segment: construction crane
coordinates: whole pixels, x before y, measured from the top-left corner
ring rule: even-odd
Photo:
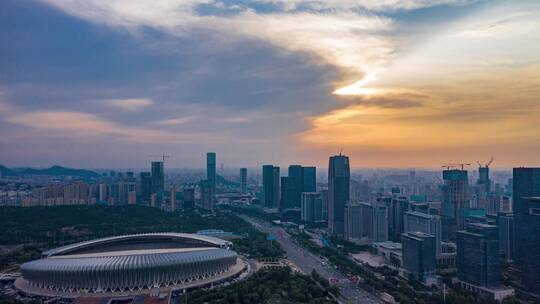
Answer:
[[[161,158],[163,162],[164,162],[166,158],[170,158],[170,155],[164,154],[160,154],[162,155],[149,155],[149,157],[157,158]]]
[[[464,163],[443,163],[442,162],[441,167],[446,170],[450,170],[452,168],[461,168],[461,170],[464,170],[465,168],[465,166],[469,166],[472,164]]]
[[[490,157],[492,158],[483,166],[482,165],[479,160],[478,162],[477,160],[477,163],[480,168],[484,167],[488,168],[492,163],[494,161],[494,157]]]

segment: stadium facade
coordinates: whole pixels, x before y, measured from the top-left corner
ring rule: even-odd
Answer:
[[[44,252],[41,259],[26,263],[21,266],[22,277],[16,282],[16,286],[28,293],[50,296],[74,297],[80,295],[127,293],[133,294],[146,292],[150,290],[164,288],[175,290],[208,284],[231,277],[241,272],[244,264],[231,249],[231,243],[221,239],[203,235],[176,233],[152,233],[111,237],[78,243],[54,249]]]

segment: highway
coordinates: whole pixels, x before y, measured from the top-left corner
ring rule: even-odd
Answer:
[[[273,226],[267,222],[239,214],[238,215],[258,229],[266,233],[273,235],[287,253],[287,258],[303,272],[309,275],[314,268],[320,275],[329,280],[332,280],[332,284],[337,285],[340,289],[341,293],[348,303],[384,303],[374,296],[348,280],[347,277],[327,263],[323,258],[313,254],[306,249],[296,244],[292,238],[287,234],[285,230],[280,227]]]

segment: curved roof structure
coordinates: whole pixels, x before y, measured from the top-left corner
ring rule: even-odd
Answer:
[[[88,250],[94,248],[102,248],[109,244],[116,244],[120,242],[128,242],[133,240],[153,242],[161,240],[169,240],[190,243],[199,243],[202,245],[206,245],[210,247],[227,248],[231,248],[231,243],[221,239],[204,235],[181,233],[176,233],[169,232],[165,233],[150,233],[126,235],[102,238],[88,241],[81,242],[49,250],[42,253],[42,257],[49,257],[68,254]]]
[[[155,288],[169,287],[174,289],[183,288],[187,284],[198,284],[197,282],[211,282],[232,272],[240,271],[236,252],[230,250],[230,242],[208,236],[182,233],[149,233],[111,237],[78,243],[50,250],[43,253],[43,258],[23,264],[21,270],[23,286],[37,290],[36,294],[53,293],[58,296],[75,293],[96,294],[115,292],[128,292],[149,290]]]

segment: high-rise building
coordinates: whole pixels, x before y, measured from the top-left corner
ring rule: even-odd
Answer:
[[[164,191],[164,162],[162,161],[152,161],[151,167],[151,171],[152,183],[151,181],[152,189],[152,193],[159,193]]]
[[[521,271],[522,284],[530,291],[535,292],[540,294],[540,200],[540,168],[513,168],[513,206],[512,208],[514,216],[514,260],[516,265]]]
[[[278,207],[279,203],[279,195],[280,191],[279,180],[279,167],[271,165],[264,165],[262,169],[263,171],[263,206],[270,208],[274,208]]]
[[[320,194],[316,192],[303,192],[301,202],[301,220],[307,222],[318,222],[323,221],[322,211],[322,200]]]
[[[467,226],[467,230],[459,231],[457,241],[457,256],[458,278],[462,281],[470,283],[479,286],[498,286],[500,282],[500,267],[498,255],[499,254],[498,231],[496,226],[479,223],[472,223]]]
[[[372,238],[373,242],[384,242],[388,241],[388,215],[386,206],[382,205],[374,205],[372,210],[373,222],[373,234]]]
[[[214,206],[213,205],[213,194],[211,184],[208,180],[204,180],[200,181],[200,188],[201,204],[202,208],[209,210],[212,210]]]
[[[288,189],[287,204],[286,202],[287,208],[300,208],[301,198],[301,194],[303,191],[304,184],[303,167],[299,165],[290,165],[288,168]]]
[[[433,285],[437,283],[436,274],[436,249],[435,238],[433,235],[420,232],[408,232],[402,234],[402,258],[403,272],[406,277],[411,280],[415,280],[423,283],[427,285]]]
[[[403,196],[395,196],[390,198],[385,198],[382,200],[388,208],[389,228],[389,237],[391,241],[398,242],[401,240],[401,236],[404,231],[404,214],[408,209],[409,205],[409,201],[407,197]]]
[[[207,172],[206,177],[212,192],[214,195],[216,192],[216,153],[214,152],[208,152],[207,155]]]
[[[348,157],[340,154],[340,155],[330,157],[329,161],[328,178],[328,226],[330,234],[339,235],[344,235],[344,224],[345,206],[349,199],[350,166]]]
[[[457,275],[461,286],[466,289],[477,293],[484,294],[499,300],[513,293],[513,290],[501,287],[500,281],[501,273],[499,251],[498,230],[497,226],[480,223],[472,223],[467,225],[467,230],[457,231],[457,252],[456,263],[458,272]]]
[[[149,201],[151,193],[152,193],[152,177],[150,172],[141,172],[139,176],[140,188],[140,195],[142,200],[146,202],[147,205]]]
[[[467,190],[468,186],[468,174],[466,170],[451,169],[443,171],[443,179],[444,183],[443,188],[443,197],[441,214],[442,218],[443,238],[449,240],[455,239],[455,234],[458,229],[460,230],[464,229],[463,221],[461,218],[461,213],[462,209],[468,208],[468,194]]]
[[[388,216],[386,206],[379,203],[374,203],[374,204],[362,202],[363,203],[349,203],[345,206],[344,229],[344,237],[351,241],[360,241],[364,243],[384,242],[388,241]]]
[[[246,194],[247,192],[247,168],[240,168],[240,193],[242,194]]]
[[[478,169],[478,173],[479,177],[477,183],[478,185],[482,185],[484,189],[485,192],[490,192],[491,190],[491,181],[489,177],[489,166],[482,166],[480,165]]]
[[[324,221],[327,221],[328,219],[328,190],[326,189],[322,189],[319,191],[320,197],[321,195],[322,211],[322,216]]]
[[[276,166],[274,166],[273,171],[273,208],[275,208],[279,207],[280,199],[281,195],[280,184],[280,168]]]
[[[346,240],[353,241],[358,241],[362,240],[363,236],[362,217],[362,204],[354,204],[350,203],[345,206],[345,215],[344,236]]]
[[[170,211],[173,212],[176,210],[176,189],[173,185],[170,190]]]
[[[288,208],[287,201],[288,203],[289,191],[289,186],[288,177],[284,176],[280,178],[280,200],[279,207],[282,211],[283,210]]]
[[[404,219],[404,233],[413,232],[421,232],[435,236],[436,251],[436,255],[440,257],[441,251],[441,245],[442,231],[440,217],[436,215],[431,215],[419,212],[405,212]]]
[[[303,187],[302,191],[305,192],[315,192],[317,191],[316,186],[316,167],[312,167],[308,166],[309,167],[302,167],[303,173]]]
[[[514,255],[514,218],[512,213],[499,212],[497,218],[497,224],[499,231],[499,254],[507,260],[512,260]]]
[[[194,208],[195,204],[195,192],[194,188],[184,188],[183,191],[183,203],[182,207],[185,208],[189,209]]]

